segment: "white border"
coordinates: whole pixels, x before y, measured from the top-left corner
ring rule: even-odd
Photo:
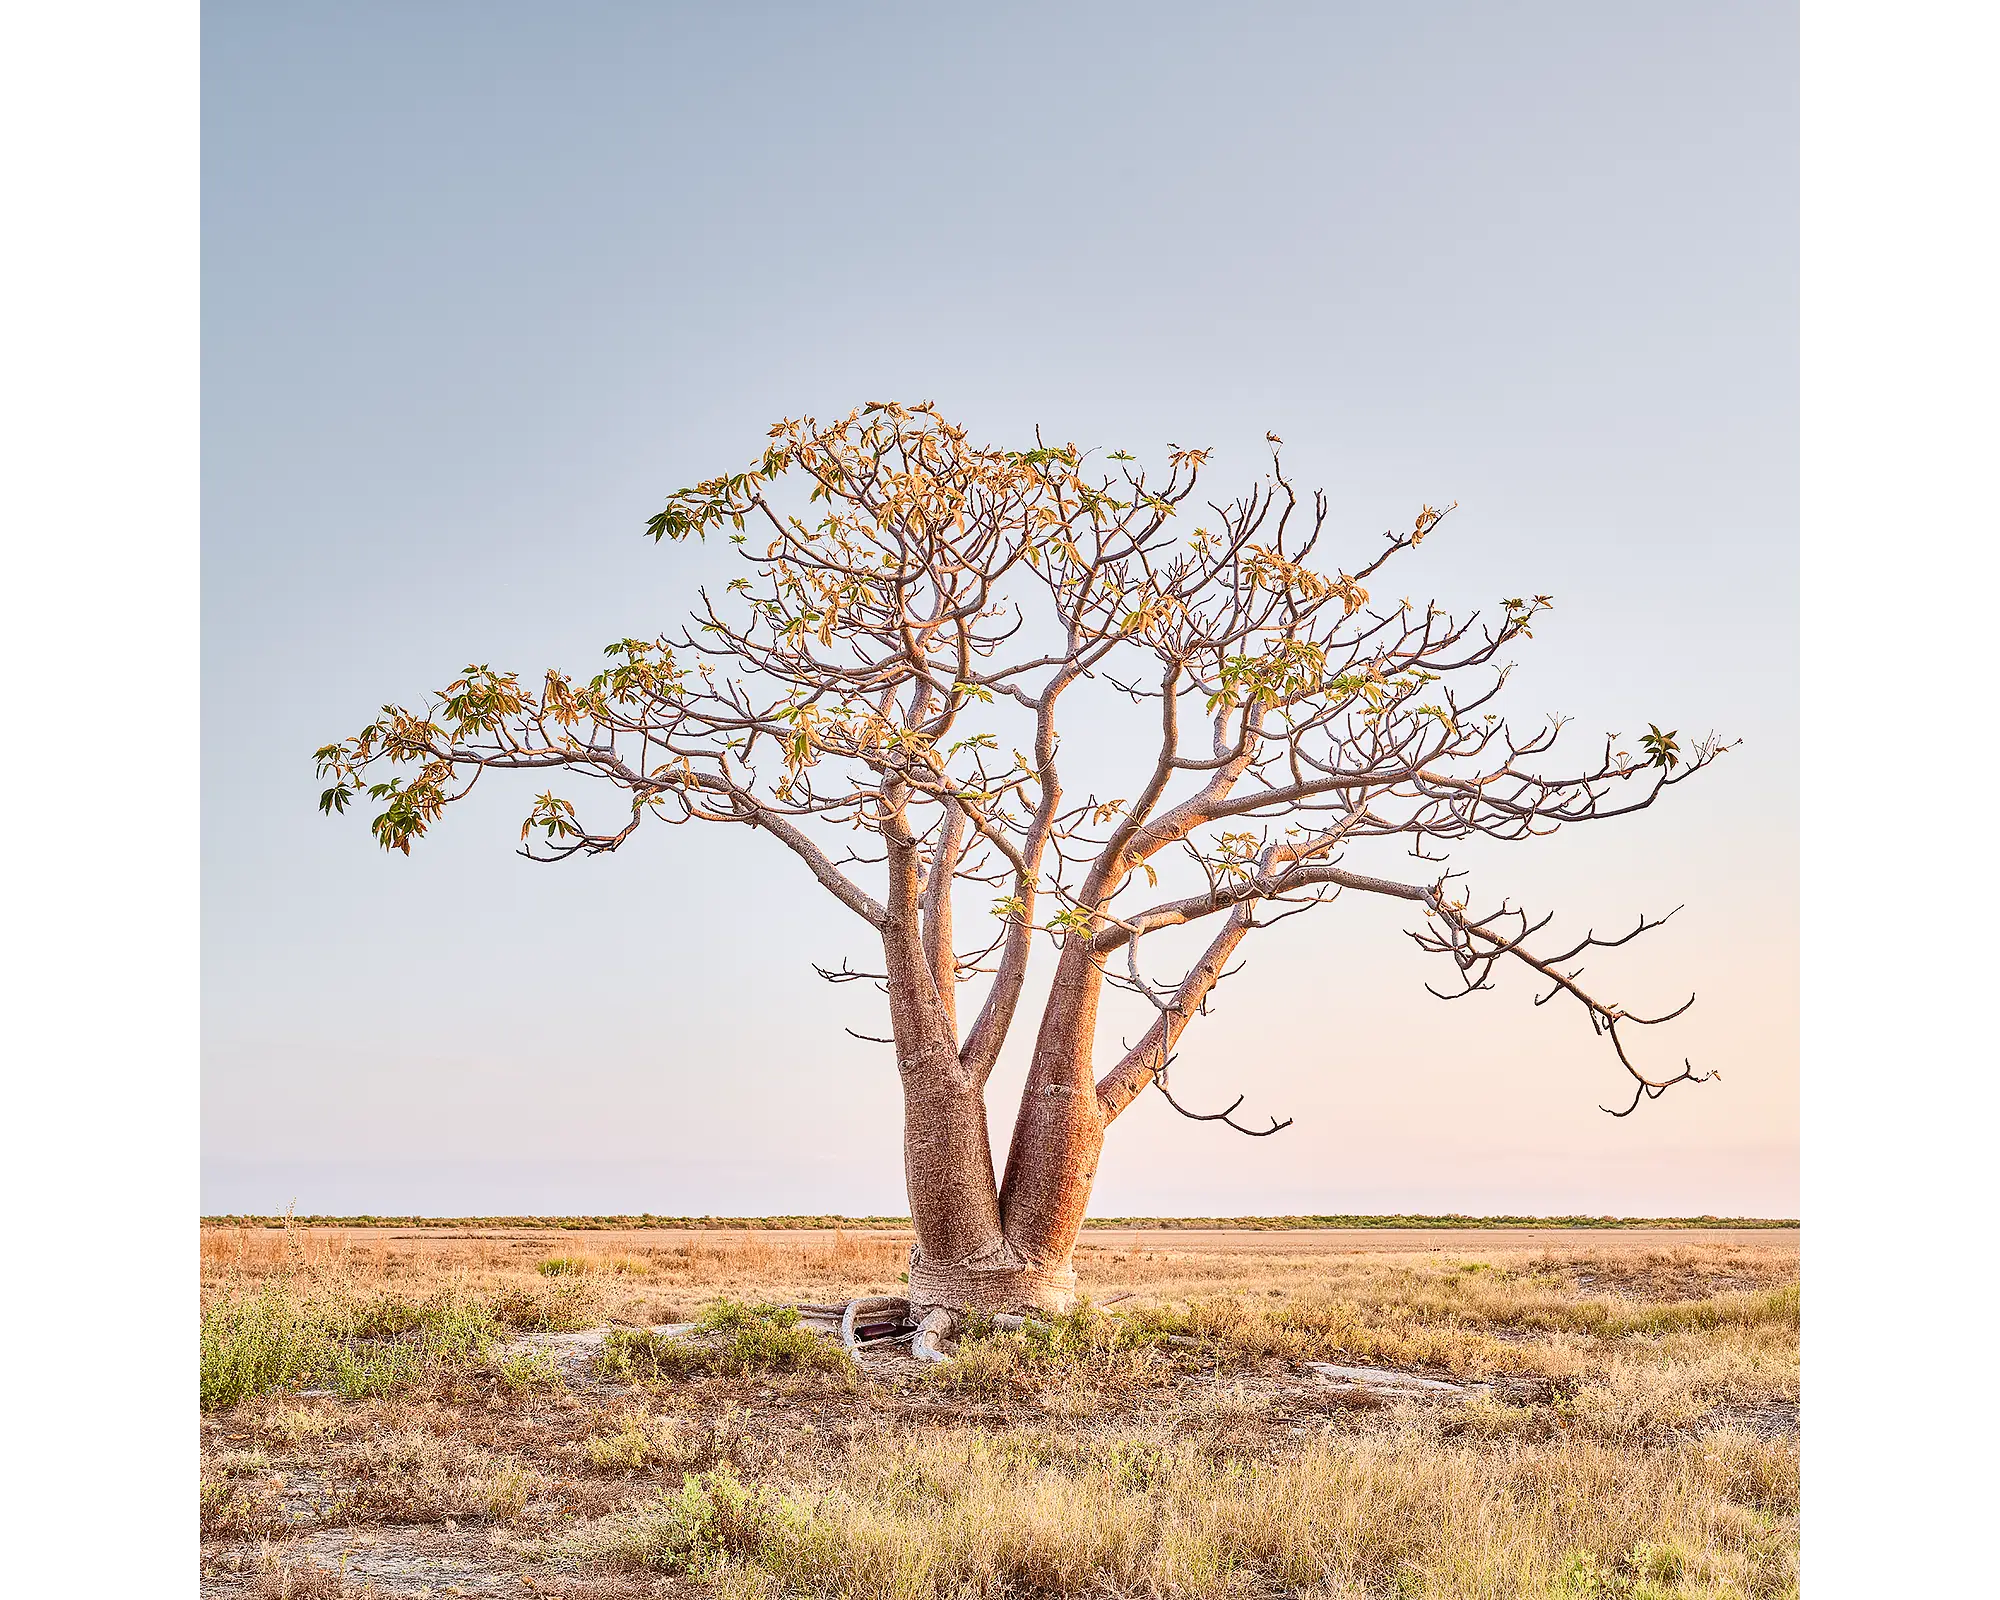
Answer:
[[[0,255],[0,526],[7,544],[0,585],[7,860],[0,927],[5,929],[6,1210],[12,1229],[4,1345],[12,1448],[5,1587],[16,1594],[186,1593],[194,1568],[198,1025],[199,9],[185,0],[66,0],[9,6],[0,17],[0,191],[7,247]]]
[[[1803,15],[1803,896],[1803,1237],[1806,1262],[1804,1591],[1815,1596],[1968,1593],[1992,1581],[1975,1549],[1990,1516],[1993,1389],[1985,1371],[1996,1114],[1991,1023],[1994,790],[1985,703],[1993,687],[1995,377],[1994,66],[2000,12],[1979,3],[1864,4],[1809,3]]]
[[[192,1550],[193,1221],[196,1209],[199,12],[184,0],[72,0],[8,9],[0,42],[0,133],[7,149],[0,426],[7,556],[0,652],[9,697],[6,1030],[13,1157],[4,1170],[18,1286],[1,1333],[17,1380],[9,1429],[36,1468],[14,1499],[10,1586],[39,1550],[60,1564],[64,1593],[133,1593],[135,1565],[185,1581]],[[1815,1595],[1953,1592],[1984,1522],[1985,1473],[1956,1469],[1991,1436],[1995,1410],[1981,1360],[1994,1116],[1984,945],[1995,891],[1983,713],[1995,561],[1988,475],[1996,441],[1993,180],[1996,11],[1973,2],[1867,6],[1823,0],[1804,11],[1803,330],[1804,897],[1807,1580]],[[79,1556],[108,1538],[126,1554],[105,1570]],[[89,1489],[108,1475],[131,1487],[112,1508]]]

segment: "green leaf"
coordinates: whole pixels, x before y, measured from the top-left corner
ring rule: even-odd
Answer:
[[[1677,741],[1677,730],[1661,731],[1656,724],[1649,724],[1649,732],[1640,736],[1639,742],[1648,753],[1648,764],[1663,770],[1671,770],[1680,763],[1680,748]]]

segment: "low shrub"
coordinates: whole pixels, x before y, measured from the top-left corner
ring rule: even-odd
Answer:
[[[728,1559],[765,1557],[808,1536],[813,1517],[810,1506],[769,1488],[750,1488],[726,1464],[703,1474],[687,1474],[678,1493],[663,1493],[657,1502],[601,1520],[556,1542],[553,1549],[559,1560],[704,1578],[713,1577]]]
[[[730,1463],[745,1441],[732,1412],[703,1423],[692,1423],[680,1418],[642,1412],[625,1414],[615,1432],[592,1436],[584,1442],[584,1456],[594,1468],[606,1472],[634,1472],[653,1466],[697,1473]]]
[[[336,1468],[340,1479],[336,1515],[339,1520],[417,1524],[465,1521],[503,1523],[518,1517],[532,1496],[549,1488],[548,1479],[521,1459],[474,1446],[461,1437],[410,1427],[370,1438],[340,1454]]]
[[[546,1285],[503,1289],[491,1301],[493,1317],[504,1326],[527,1332],[568,1332],[597,1326],[602,1320],[600,1306],[589,1287],[571,1275],[559,1275]]]
[[[613,1329],[607,1337],[600,1361],[606,1374],[620,1379],[678,1379],[711,1374],[739,1376],[771,1372],[852,1372],[852,1363],[844,1350],[826,1336],[799,1326],[797,1311],[783,1306],[749,1305],[723,1299],[710,1307],[697,1323],[692,1337],[665,1336],[646,1329]]]
[[[358,1301],[335,1293],[296,1292],[277,1281],[246,1291],[218,1294],[203,1308],[200,1341],[200,1396],[204,1412],[227,1407],[253,1394],[322,1387],[350,1398],[378,1395],[445,1372],[467,1368],[483,1358],[497,1332],[490,1310],[449,1290],[418,1301],[399,1302],[380,1296]]]

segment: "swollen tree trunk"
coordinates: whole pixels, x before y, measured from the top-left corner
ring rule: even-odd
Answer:
[[[906,1181],[916,1241],[910,1257],[910,1298],[916,1310],[1061,1312],[1074,1300],[1073,1252],[1095,1175],[1105,1127],[1091,1076],[1091,1053],[1102,974],[1083,938],[1066,941],[1041,1028],[1009,1155],[1005,1186],[996,1186],[983,1091],[1007,1018],[999,1017],[995,1038],[960,1049],[955,1007],[956,965],[951,943],[950,890],[962,820],[955,809],[948,814],[944,834],[927,863],[906,821],[904,788],[889,785],[883,831],[890,888],[881,921],[891,1020],[904,1096]]]
[[[954,1064],[940,1072],[909,1062],[903,1065],[906,1182],[916,1238],[909,1269],[910,1299],[919,1310],[942,1306],[957,1311],[1062,1312],[1074,1302],[1072,1255],[1103,1137],[1092,1111],[1091,1127],[1056,1141],[1024,1146],[1018,1131],[1008,1161],[1008,1192],[1031,1197],[1010,1228],[995,1181],[983,1095]]]
[[[906,1005],[898,1005],[895,966],[891,966],[891,1000],[904,1093],[906,1182],[917,1241],[910,1258],[910,1297],[915,1308],[1060,1313],[1075,1302],[1073,1252],[1096,1173],[1105,1128],[1091,1078],[1091,1053],[1101,976],[1081,946],[1065,952],[1049,999],[1009,1153],[1004,1186],[996,1188],[982,1085],[961,1066],[938,1013],[929,1018],[921,984],[909,984]]]
[[[1028,1260],[1062,1275],[1073,1290],[1072,1254],[1095,1180],[1106,1128],[1092,1079],[1092,1061],[1102,975],[1084,940],[1066,943],[1054,977],[1012,1136],[1001,1200],[1003,1226],[1011,1243]]]

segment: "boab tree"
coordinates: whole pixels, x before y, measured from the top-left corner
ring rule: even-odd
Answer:
[[[903,1093],[906,1182],[916,1237],[908,1280],[918,1307],[1061,1308],[1073,1293],[1072,1255],[1108,1126],[1151,1086],[1185,1112],[1260,1136],[1274,1131],[1183,1106],[1167,1085],[1175,1043],[1255,929],[1349,894],[1407,901],[1418,945],[1446,961],[1449,999],[1484,989],[1498,963],[1517,963],[1582,1012],[1629,1076],[1631,1104],[1698,1075],[1648,1070],[1631,1052],[1631,1030],[1668,1019],[1631,1013],[1580,984],[1579,956],[1645,932],[1543,948],[1546,923],[1507,903],[1475,911],[1445,853],[1454,840],[1521,840],[1643,809],[1718,756],[1715,738],[1686,748],[1655,725],[1628,755],[1612,735],[1582,770],[1544,771],[1560,719],[1521,732],[1491,708],[1508,674],[1503,658],[1550,600],[1506,598],[1491,619],[1373,597],[1379,573],[1422,543],[1445,513],[1425,506],[1410,527],[1346,563],[1315,563],[1329,520],[1323,493],[1302,502],[1285,475],[1274,435],[1269,476],[1195,526],[1185,515],[1208,452],[1171,446],[1163,479],[1119,451],[1093,464],[1077,447],[977,448],[929,405],[870,404],[837,423],[782,422],[754,467],[674,493],[647,529],[657,541],[726,532],[749,564],[677,634],[619,640],[588,682],[469,667],[422,711],[394,704],[353,738],[318,751],[327,812],[367,795],[380,845],[404,852],[489,769],[601,780],[630,802],[602,832],[553,786],[535,797],[520,836],[536,861],[616,850],[646,821],[734,824],[767,833],[880,938],[880,970],[823,973],[882,985]],[[1063,716],[1087,679],[1157,729],[1150,756],[1116,797],[1064,789]],[[1001,1178],[989,1148],[985,1087],[1018,1014],[1035,939],[1052,941],[1056,960]],[[1146,997],[1152,1024],[1099,1070],[1098,1009],[1107,982]],[[1160,931],[1198,922],[1213,932],[1191,968],[1174,979],[1147,975],[1141,946]],[[1391,838],[1422,863],[1414,874],[1379,876],[1347,863]],[[972,933],[954,918],[959,884],[983,900]]]

